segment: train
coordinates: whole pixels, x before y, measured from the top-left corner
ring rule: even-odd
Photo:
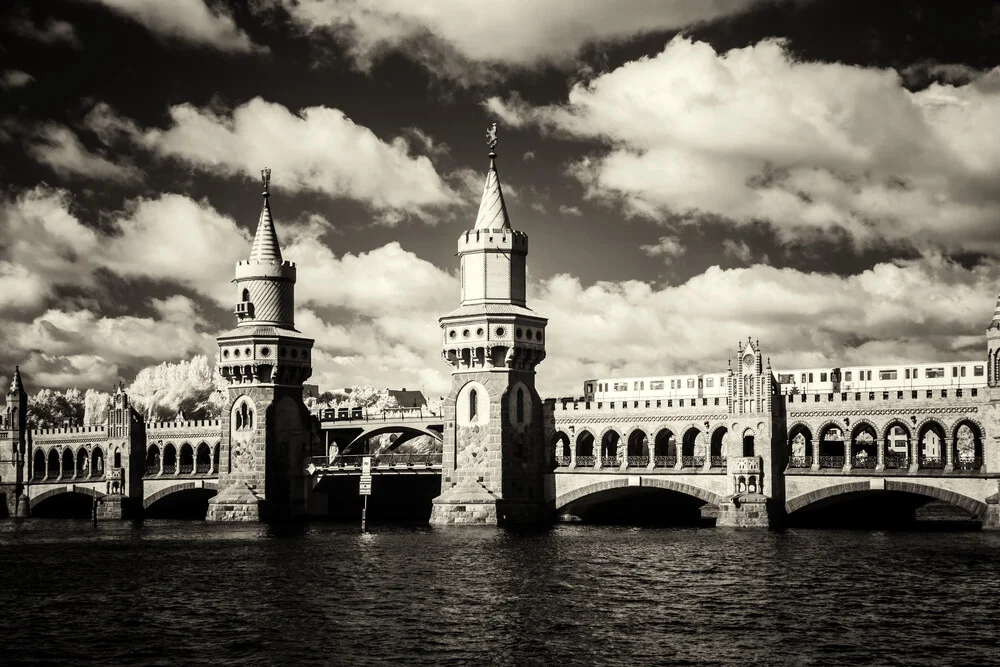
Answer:
[[[852,391],[875,391],[959,388],[980,388],[986,386],[986,367],[984,361],[957,361],[919,364],[809,368],[772,370],[781,394],[818,393],[830,393]],[[589,379],[584,382],[583,401],[720,398],[727,396],[727,372],[720,373]]]

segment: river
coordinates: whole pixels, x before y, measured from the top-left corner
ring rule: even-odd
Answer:
[[[175,521],[109,522],[94,528],[85,520],[30,519],[0,521],[0,606],[4,613],[3,664],[53,662],[81,665],[174,664],[503,665],[631,664],[889,665],[1000,664],[1000,534],[984,532],[900,532],[791,529],[784,531],[560,525],[543,532],[519,533],[496,529],[435,529],[418,525],[376,525],[364,535],[354,525],[318,523],[288,528]]]

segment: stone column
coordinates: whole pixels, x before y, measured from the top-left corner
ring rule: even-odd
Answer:
[[[915,472],[919,470],[919,455],[920,449],[919,432],[916,437],[912,438],[910,442],[910,456],[911,458],[909,468],[910,472]]]
[[[945,464],[944,469],[946,472],[954,470],[954,442],[952,437],[944,437],[942,444],[945,450],[944,453],[944,458]]]
[[[576,466],[577,444],[571,441],[570,446],[570,462],[569,467],[573,470]]]
[[[844,459],[843,470],[847,471],[851,470],[853,466],[852,455],[851,437],[848,435],[844,440]]]
[[[889,441],[888,438],[884,438],[880,441],[876,438],[877,452],[877,460],[876,471],[885,471],[885,455],[889,445]]]

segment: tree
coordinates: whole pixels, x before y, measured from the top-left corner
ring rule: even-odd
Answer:
[[[187,419],[204,419],[219,416],[225,400],[220,379],[205,355],[198,355],[190,360],[173,363],[166,362],[141,370],[126,391],[137,408],[142,410],[148,420],[171,420],[181,411]]]
[[[45,388],[40,390],[33,396],[29,396],[27,420],[34,428],[50,428],[61,427],[65,425],[76,426],[80,425],[84,422],[85,408],[83,395],[77,388],[67,389],[64,393]]]
[[[99,425],[107,422],[111,395],[94,389],[88,389],[84,395],[84,414],[83,423],[86,425]]]

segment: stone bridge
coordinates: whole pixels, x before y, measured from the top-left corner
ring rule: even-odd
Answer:
[[[353,418],[324,419],[319,422],[325,451],[332,458],[339,454],[352,455],[365,454],[365,443],[375,436],[397,434],[389,449],[394,449],[418,436],[427,436],[440,443],[443,437],[444,424],[441,417],[413,410],[407,411],[360,415],[356,414]]]

